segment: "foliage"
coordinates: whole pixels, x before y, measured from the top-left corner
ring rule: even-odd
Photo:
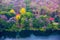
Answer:
[[[26,11],[28,12],[32,12],[32,9],[28,6],[26,6]]]
[[[32,18],[34,15],[30,12],[26,12],[26,14],[25,14],[27,18]]]
[[[49,23],[46,28],[48,30],[52,30],[53,28],[52,24]]]
[[[7,22],[4,20],[0,18],[0,31],[3,30],[4,30],[9,26]]]
[[[13,5],[11,4],[8,6],[7,6],[3,4],[4,5],[0,5],[0,10],[3,11],[7,11],[7,12],[11,10],[13,7]]]
[[[47,30],[46,29],[42,27],[43,28],[39,28],[41,32],[42,30],[43,32]]]
[[[6,12],[5,15],[6,15],[8,19],[15,16],[15,14],[14,13]]]
[[[4,11],[2,11],[1,10],[0,15],[5,15],[9,18],[15,16],[15,14],[13,13],[8,12]]]
[[[60,17],[58,16],[54,18],[56,19],[53,21],[58,22],[60,23]]]
[[[29,30],[31,27],[32,29],[37,29],[41,31],[45,31],[45,30],[57,30],[60,29],[60,17],[58,16],[56,18],[50,18],[49,12],[51,13],[50,11],[56,11],[56,8],[58,8],[58,5],[57,4],[58,2],[56,2],[56,4],[54,4],[55,3],[55,1],[53,0],[54,2],[51,1],[49,1],[49,3],[45,3],[45,6],[43,5],[44,4],[44,2],[37,2],[39,5],[34,5],[35,3],[32,3],[31,0],[24,0],[24,2],[26,4],[26,7],[24,5],[19,5],[19,2],[18,3],[15,3],[15,2],[13,4],[10,4],[7,6],[3,4],[3,5],[0,5],[0,15],[5,15],[8,19],[6,21],[3,19],[0,18],[0,30],[8,30],[8,31],[19,31],[19,30],[24,28],[25,30]],[[35,18],[35,15],[34,15],[35,13],[33,14],[32,11],[34,11],[33,9],[35,9],[35,11],[39,10],[40,8],[43,8],[49,10],[48,13],[46,15],[40,15],[40,17],[39,18]],[[9,21],[10,18],[14,17],[15,19],[13,21],[15,20],[15,22],[12,22],[12,19],[11,22],[6,22]],[[16,10],[14,10],[16,6],[18,12],[19,11],[19,13],[18,14],[15,12]],[[21,9],[20,6],[24,6]],[[20,10],[18,10],[18,8],[20,8]],[[22,28],[19,27],[24,26]],[[31,22],[32,26],[30,25]],[[42,3],[42,5],[40,3]],[[30,6],[32,4],[32,6]],[[41,5],[40,7],[39,5]],[[54,6],[56,6],[55,8]],[[50,19],[52,19],[52,21]],[[54,21],[53,23],[52,21]],[[51,5],[48,5],[51,4]],[[23,2],[21,4],[22,4]],[[15,7],[14,6],[15,5]],[[36,14],[38,14],[36,13]],[[50,21],[48,22],[48,21]],[[17,1],[16,1],[17,2]],[[52,3],[51,2],[52,2]],[[14,5],[13,4],[14,4]],[[18,5],[17,5],[18,4]],[[54,5],[53,4],[54,4]],[[34,7],[33,7],[34,6]],[[32,9],[31,9],[32,8]],[[54,10],[55,9],[55,10]],[[49,19],[50,18],[50,19]],[[47,20],[48,19],[48,20]]]
[[[21,19],[19,20],[19,24],[25,26],[22,28],[29,29],[30,25],[28,24],[30,23],[29,20],[30,22],[29,18],[30,20],[33,16],[32,13],[28,12],[25,13],[27,14],[21,14]]]
[[[30,28],[29,21],[29,20],[26,21],[25,19],[24,26],[24,27],[26,30]]]
[[[14,32],[20,31],[20,30],[19,26],[18,28],[16,24],[11,24],[13,25],[9,25],[11,26],[5,30],[8,31],[16,31]]]
[[[15,13],[14,9],[12,9],[11,8],[10,13]]]
[[[45,26],[44,25],[44,21],[42,22],[41,23],[40,19],[34,19],[33,22],[33,27],[38,28]]]

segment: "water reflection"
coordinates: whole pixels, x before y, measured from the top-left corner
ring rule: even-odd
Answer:
[[[44,36],[37,36],[31,35],[30,37],[24,38],[8,38],[2,39],[4,38],[0,39],[1,40],[60,40],[60,35],[56,35]]]

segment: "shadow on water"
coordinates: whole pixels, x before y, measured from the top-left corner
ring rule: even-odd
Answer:
[[[31,40],[35,40],[33,39],[40,40],[38,39],[45,40],[45,39],[48,40],[53,40],[51,39],[55,40],[53,39],[58,40],[60,39],[59,36],[60,38],[60,31],[55,31],[57,30],[53,31],[50,31],[52,30],[44,32],[37,30],[39,31],[27,30],[23,30],[20,32],[10,32],[6,31],[0,32],[0,40],[4,39],[8,40],[7,39],[9,40],[10,38],[12,40],[17,38],[21,40],[29,40],[27,39]]]
[[[6,31],[0,32],[0,38],[4,36],[4,38],[9,37],[10,38],[14,38],[18,37],[19,38],[23,38],[30,37],[30,36],[32,32],[28,30],[23,30],[19,32],[12,32]]]

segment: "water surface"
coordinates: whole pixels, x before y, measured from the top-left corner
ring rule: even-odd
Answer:
[[[4,38],[6,39],[1,38],[0,40],[60,40],[60,35],[56,35],[44,36],[37,36],[31,35],[30,37],[24,38]]]

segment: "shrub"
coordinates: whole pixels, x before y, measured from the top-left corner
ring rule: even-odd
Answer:
[[[2,31],[6,29],[8,27],[9,27],[8,23],[4,20],[0,18],[0,31]]]

